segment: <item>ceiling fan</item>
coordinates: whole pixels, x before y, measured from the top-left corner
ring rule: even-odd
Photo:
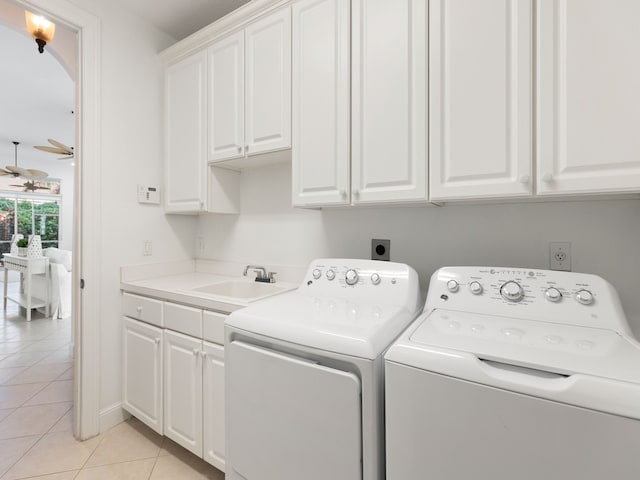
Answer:
[[[53,139],[48,139],[48,142],[53,146],[34,146],[36,149],[50,153],[63,155],[65,156],[58,159],[63,160],[73,158],[74,154],[74,148],[66,145]]]
[[[12,184],[9,186],[19,187],[24,188],[23,192],[30,192],[28,191],[34,192],[37,190],[47,190],[50,188],[48,187],[39,185],[39,184],[32,180],[33,181],[27,181],[23,184]]]
[[[48,177],[48,173],[40,170],[32,169],[26,169],[18,167],[17,160],[17,148],[20,142],[14,141],[13,142],[15,150],[15,161],[14,166],[9,165],[4,168],[0,168],[0,176],[11,175],[14,177],[20,177],[24,178],[28,180],[39,180]]]

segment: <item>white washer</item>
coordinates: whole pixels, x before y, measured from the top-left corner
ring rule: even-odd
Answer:
[[[403,264],[363,260],[322,259],[312,262],[299,290],[265,300],[233,313],[225,323],[226,478],[252,480],[380,480],[384,478],[384,420],[383,416],[384,362],[383,355],[387,348],[418,314],[421,306],[418,276],[412,268]]]
[[[386,382],[386,443],[388,480],[404,480],[421,478],[499,480],[582,479],[640,479],[640,463],[637,458],[640,440],[640,345],[634,340],[614,288],[599,276],[539,270],[467,267],[442,268],[432,276],[424,312],[385,354]]]

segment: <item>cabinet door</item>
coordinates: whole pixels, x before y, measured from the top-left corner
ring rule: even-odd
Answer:
[[[165,74],[165,182],[166,186],[165,207],[166,212],[185,213],[204,211],[206,204],[206,125],[207,116],[206,105],[206,52],[200,52],[168,67]]]
[[[291,29],[290,8],[287,7],[263,19],[249,25],[245,30],[245,143],[248,155],[287,148],[291,147]]]
[[[427,87],[426,82],[426,8],[424,0],[353,0],[353,34],[352,38],[353,54],[352,70],[353,96],[352,195],[354,203],[427,201],[426,112]]]
[[[159,434],[163,434],[163,378],[162,374],[163,358],[162,346],[163,330],[147,324],[125,317],[123,321],[123,408],[147,425]]]
[[[203,459],[220,470],[225,472],[225,423],[224,384],[224,347],[207,342],[203,342],[204,361],[203,368],[203,400],[204,442]]]
[[[209,104],[209,161],[216,161],[244,156],[244,34],[242,31],[217,42],[208,49],[208,59],[209,77],[208,82]]]
[[[164,435],[198,456],[202,456],[202,365],[201,361],[202,349],[202,340],[166,330],[164,340]]]
[[[538,28],[537,36],[538,74],[537,118],[538,194],[620,192],[640,190],[640,137],[638,130],[640,111],[640,59],[638,55],[640,2],[633,0],[546,0],[537,2]]]
[[[348,204],[350,155],[349,127],[350,115],[350,76],[349,72],[350,58],[350,3],[344,0],[304,0],[294,3],[292,8],[293,40],[293,79],[292,166],[293,204],[299,206],[315,205]]]
[[[524,196],[532,194],[532,28],[533,23],[532,0],[431,0],[429,4],[429,89],[430,96],[429,121],[430,196],[432,200]]]

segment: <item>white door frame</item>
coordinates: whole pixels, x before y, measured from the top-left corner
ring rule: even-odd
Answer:
[[[43,13],[53,20],[78,31],[78,75],[76,81],[76,160],[73,246],[73,289],[74,353],[74,434],[80,441],[97,435],[100,429],[100,348],[99,335],[101,322],[100,307],[100,278],[99,274],[101,233],[100,228],[100,113],[100,98],[101,32],[99,19],[66,0],[17,0],[17,2],[34,11]],[[81,278],[85,288],[80,288]]]

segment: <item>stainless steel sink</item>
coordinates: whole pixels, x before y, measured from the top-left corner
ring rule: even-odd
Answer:
[[[208,285],[193,289],[193,291],[205,294],[212,295],[236,298],[245,300],[259,298],[283,292],[291,289],[272,283],[265,283],[245,281],[238,281],[232,280]]]

